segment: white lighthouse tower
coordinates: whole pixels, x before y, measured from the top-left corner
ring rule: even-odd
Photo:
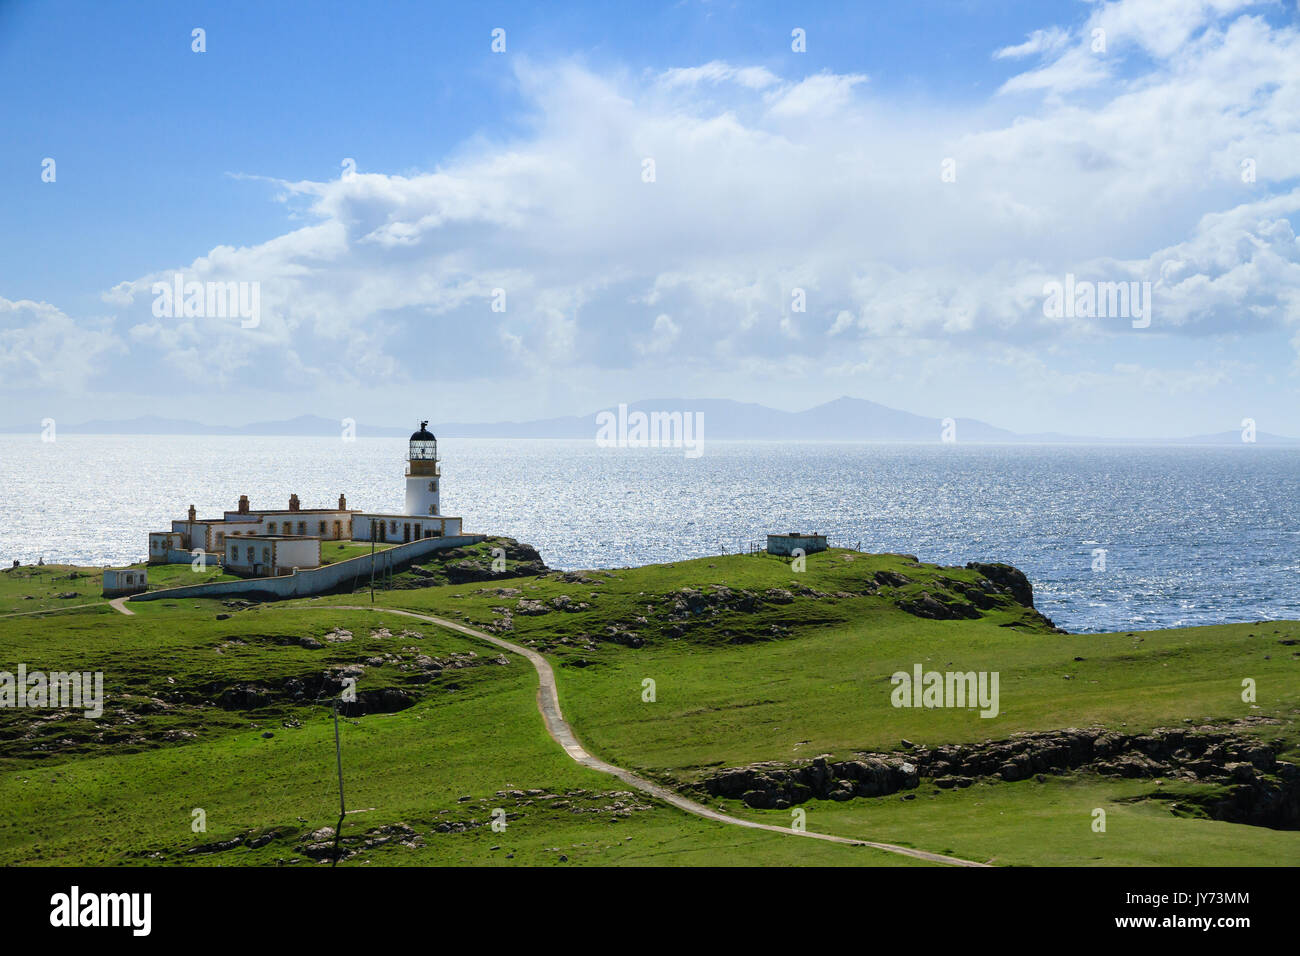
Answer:
[[[406,474],[405,514],[412,516],[440,516],[440,473],[436,437],[427,430],[428,421],[422,421],[419,430],[411,436],[409,444],[408,467]]]

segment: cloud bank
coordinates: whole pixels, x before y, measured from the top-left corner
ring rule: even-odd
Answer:
[[[119,381],[144,367],[159,388],[203,381],[221,389],[281,392],[443,382],[585,380],[594,395],[616,376],[636,397],[680,392],[674,381],[763,382],[827,374],[867,383],[890,375],[941,376],[961,364],[995,367],[1023,388],[1050,388],[1084,373],[1070,357],[1076,349],[1107,358],[1107,373],[1173,392],[1188,380],[1217,382],[1243,373],[1229,362],[1153,372],[1133,360],[1134,335],[1181,339],[1284,333],[1300,351],[1300,252],[1294,228],[1300,200],[1300,35],[1261,16],[1268,6],[1236,0],[1129,0],[1095,5],[1078,25],[1047,25],[989,55],[1016,70],[983,104],[903,103],[876,93],[869,75],[819,72],[783,77],[766,65],[714,62],[631,75],[602,73],[576,62],[509,61],[528,112],[525,136],[478,139],[437,168],[409,176],[366,169],[329,181],[275,181],[276,197],[302,225],[258,246],[218,245],[197,261],[168,263],[104,292],[109,321],[73,323],[50,304],[0,301],[4,369],[46,387],[86,387],[97,374]],[[156,318],[150,288],[179,271],[198,281],[259,281],[263,315],[253,330],[230,320]],[[1068,274],[1096,281],[1151,281],[1155,321],[1139,332],[1124,318],[1054,318],[1043,314],[1043,285]],[[66,337],[72,354],[44,368],[30,361],[38,326]]]

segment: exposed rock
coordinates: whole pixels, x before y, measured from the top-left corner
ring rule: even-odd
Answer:
[[[1010,594],[1015,601],[1028,608],[1034,608],[1032,586],[1025,574],[1013,566],[1003,563],[991,563],[969,562],[965,568],[977,571],[999,588]]]
[[[899,602],[899,608],[909,613],[922,618],[938,620],[972,619],[981,617],[980,610],[972,604],[954,600],[940,600],[927,591],[915,598]]]
[[[413,705],[417,701],[410,693],[394,688],[384,688],[357,692],[355,701],[342,701],[339,706],[339,712],[348,717],[357,717],[377,713],[391,713],[403,710]]]
[[[645,645],[645,640],[639,635],[618,624],[606,626],[605,633],[599,639],[623,645],[632,648],[639,648]]]
[[[823,756],[794,766],[768,762],[721,771],[696,786],[710,795],[737,798],[758,809],[781,808],[815,798],[836,800],[881,796],[915,788],[923,776],[940,789],[968,788],[979,778],[1012,782],[1033,778],[1043,783],[1046,774],[1082,770],[1128,778],[1173,778],[1221,785],[1194,799],[1214,819],[1286,829],[1300,829],[1300,767],[1277,760],[1275,747],[1228,728],[1159,728],[1146,734],[1130,735],[1099,729],[1071,729],[1039,734],[1018,734],[1007,740],[960,746],[913,747],[905,761],[889,754],[862,754],[858,759],[834,762]]]
[[[556,609],[571,613],[586,610],[590,607],[589,603],[574,601],[569,595],[563,594],[552,599],[551,606]]]
[[[436,556],[443,562],[442,570],[449,582],[453,584],[494,580],[527,576],[539,576],[549,573],[550,569],[542,562],[539,552],[533,547],[510,538],[494,538],[485,543],[492,548],[498,548],[505,553],[506,566],[500,570],[494,570],[494,558],[489,554],[466,548],[451,549]]]
[[[915,766],[890,758],[885,758],[831,763],[824,757],[817,757],[808,765],[785,768],[768,763],[727,771],[704,782],[704,790],[714,796],[740,797],[747,805],[760,809],[773,808],[783,801],[785,805],[801,803],[811,798],[844,800],[857,796],[878,796],[916,787],[919,781]]]
[[[252,684],[242,684],[227,689],[220,694],[216,700],[217,705],[223,709],[230,710],[250,710],[268,706],[273,702],[272,694],[265,688]]]
[[[880,570],[875,573],[874,577],[875,583],[881,586],[899,587],[909,583],[911,579],[899,573],[886,570]]]

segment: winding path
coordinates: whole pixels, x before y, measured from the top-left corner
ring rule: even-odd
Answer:
[[[488,643],[525,658],[533,665],[539,676],[538,706],[549,734],[574,761],[591,769],[613,775],[628,785],[693,815],[713,821],[790,836],[799,836],[847,845],[870,847],[935,863],[969,867],[983,867],[987,864],[891,844],[856,839],[750,821],[715,810],[689,799],[674,791],[593,756],[583,748],[570,725],[562,715],[554,673],[549,662],[539,653],[482,631],[443,618],[401,609],[379,606],[335,605],[316,609],[372,611],[409,617],[436,625]],[[121,607],[123,613],[132,613]]]
[[[112,607],[123,614],[129,616],[134,616],[135,612],[129,609],[125,606],[125,602],[130,599],[127,597],[120,597],[109,602]]]

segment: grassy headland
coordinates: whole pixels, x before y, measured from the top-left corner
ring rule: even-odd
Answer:
[[[809,557],[804,571],[768,555],[724,556],[635,569],[549,573],[528,547],[497,539],[424,561],[376,593],[376,604],[421,611],[479,627],[545,653],[555,667],[565,714],[590,751],[736,814],[786,826],[800,807],[810,829],[1011,864],[1176,863],[1292,864],[1300,860],[1300,832],[1214,819],[1233,789],[1283,787],[1275,759],[1294,762],[1300,750],[1297,621],[1145,632],[1067,636],[1027,605],[1014,576],[993,566],[954,568],[923,564],[908,556],[833,551]],[[0,619],[0,669],[103,670],[108,700],[100,720],[55,711],[0,711],[0,863],[259,863],[324,859],[338,813],[329,699],[353,676],[360,696],[342,730],[350,814],[343,841],[353,863],[609,863],[907,864],[903,857],[709,823],[627,791],[617,780],[573,764],[546,734],[535,703],[536,675],[520,658],[432,625],[338,605],[368,603],[368,592],[270,604],[186,599],[133,605],[133,619],[109,611],[94,582],[93,606],[55,615]],[[1160,727],[1200,733],[1231,734],[1219,763],[1193,775],[1194,756],[1117,757],[1011,777],[961,770],[961,749],[1071,728],[1103,729],[1136,741]],[[807,774],[820,756],[840,767],[922,765],[919,779],[871,797],[860,791],[825,800],[788,786],[773,799],[718,790],[718,776],[758,764],[760,788],[785,774]],[[1000,707],[990,720],[973,708],[901,708],[891,705],[892,673],[925,670],[999,673]],[[50,569],[37,578],[0,572],[1,606],[51,600],[72,569]],[[1234,757],[1246,739],[1272,755],[1250,772]],[[924,772],[942,758],[952,765],[940,786]],[[207,833],[191,831],[193,809],[206,811]],[[508,814],[504,833],[487,825],[497,807]],[[1109,815],[1106,834],[1090,827],[1098,807]],[[1256,701],[1242,700],[1244,678],[1255,681]]]

